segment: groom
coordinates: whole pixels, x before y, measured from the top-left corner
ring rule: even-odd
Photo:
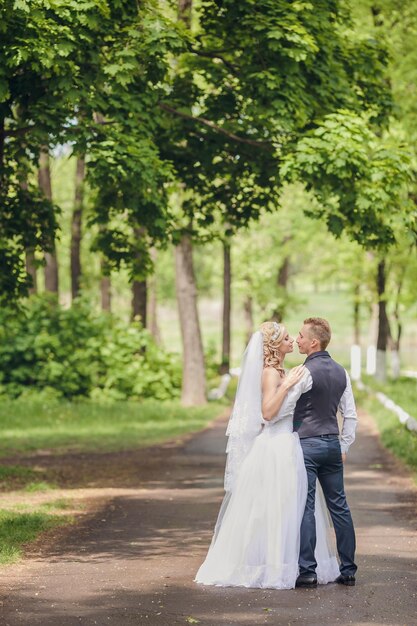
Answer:
[[[300,353],[307,355],[304,365],[308,371],[297,387],[297,395],[289,393],[287,411],[294,409],[294,430],[299,433],[308,479],[308,495],[300,533],[299,575],[296,582],[296,587],[313,588],[317,587],[316,562],[314,554],[316,543],[316,528],[314,515],[316,483],[319,479],[334,526],[340,563],[340,576],[336,579],[339,584],[354,586],[357,567],[354,561],[355,545],[355,534],[351,515],[344,492],[343,467],[347,452],[355,437],[357,418],[350,380],[346,370],[332,359],[326,349],[331,337],[329,322],[321,318],[307,318],[299,333],[297,343]],[[337,415],[339,409],[343,418],[342,431],[339,438]]]

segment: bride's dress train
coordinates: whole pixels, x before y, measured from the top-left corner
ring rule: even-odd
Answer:
[[[254,587],[284,589],[293,588],[298,574],[299,532],[307,495],[307,479],[302,450],[297,433],[292,432],[292,418],[287,418],[278,422],[266,424],[260,434],[255,438],[252,446],[243,462],[233,491],[225,496],[208,553],[195,578],[196,582],[209,585]],[[316,554],[318,582],[323,584],[335,580],[340,573],[332,542],[331,529],[323,494],[318,484],[316,495],[316,516],[317,538]]]

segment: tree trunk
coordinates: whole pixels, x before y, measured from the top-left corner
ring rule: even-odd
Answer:
[[[76,167],[74,209],[72,217],[71,236],[71,291],[73,300],[80,294],[81,262],[80,250],[82,233],[82,216],[84,200],[85,157],[78,157]]]
[[[5,182],[4,156],[5,132],[5,118],[2,114],[0,117],[0,188],[1,190]]]
[[[50,251],[45,253],[45,290],[58,294],[59,288],[58,265],[56,253],[55,240],[53,239],[50,243]],[[39,160],[38,183],[40,188],[47,199],[52,201],[52,194],[51,179],[48,149],[45,147],[41,149]]]
[[[157,304],[157,280],[155,270],[153,274],[149,279],[148,284],[149,301],[148,308],[148,320],[149,318],[148,327],[156,343],[161,344],[161,336],[158,323]],[[150,252],[153,263],[155,267],[157,256],[157,252],[155,248],[152,248]]]
[[[180,243],[175,249],[176,279],[176,288],[183,348],[183,363],[182,402],[184,406],[202,405],[206,403],[206,397],[205,393],[206,387],[204,357],[197,306],[197,291],[193,265],[191,238],[187,235],[183,235]]]
[[[399,350],[394,347],[393,346],[391,353],[391,364],[392,376],[394,379],[398,379],[400,375],[401,366],[400,355]]]
[[[151,333],[156,343],[161,344],[161,335],[158,323],[157,304],[157,296],[156,281],[154,275],[151,280],[149,280],[149,292],[148,319],[148,326]]]
[[[375,378],[384,383],[387,376],[387,364],[386,355],[388,343],[390,336],[389,322],[386,311],[385,286],[386,288],[386,271],[385,260],[378,262],[377,275],[378,311],[378,329],[377,344],[376,367]],[[374,26],[377,28],[382,27],[383,21],[381,14],[381,9],[374,4],[371,8],[371,12],[373,19]],[[377,131],[378,136],[381,136],[381,130]]]
[[[360,345],[360,284],[356,284],[354,288],[354,305],[353,310],[354,332],[354,344]]]
[[[5,137],[4,135],[6,131],[5,126],[5,117],[0,112],[0,191],[3,191],[3,187],[7,188],[6,184],[6,180],[7,180],[5,171],[4,162],[4,143]]]
[[[191,16],[192,4],[192,0],[178,0],[178,16],[181,21],[189,28],[191,24]]]
[[[231,261],[230,240],[225,240],[223,243],[223,257],[224,261],[223,284],[223,305],[222,328],[222,353],[221,364],[219,370],[220,375],[228,372],[230,367],[231,328]]]
[[[290,258],[287,254],[284,259],[279,269],[277,276],[277,285],[280,291],[286,292],[287,290],[290,271]],[[285,314],[284,305],[279,309],[277,308],[272,311],[271,318],[275,321],[280,323],[283,319]],[[284,245],[291,240],[292,236],[290,235],[284,238],[281,245]]]
[[[244,315],[246,334],[246,344],[248,343],[253,333],[254,324],[253,317],[253,305],[252,296],[246,296],[243,304],[244,310]]]
[[[32,285],[28,289],[29,295],[33,295],[37,293],[37,273],[36,269],[34,253],[33,249],[27,249],[25,256],[26,266],[26,270],[32,281]]]
[[[101,307],[103,311],[111,312],[111,277],[104,274],[104,262],[102,257],[101,260],[101,278],[100,282],[101,302]]]
[[[202,405],[206,403],[206,386],[204,356],[197,305],[197,290],[193,265],[192,244],[190,236],[183,234],[180,244],[175,247],[176,283],[177,298],[183,347],[183,373],[181,402],[185,406]],[[192,0],[178,0],[178,17],[189,29],[191,22]]]
[[[286,256],[280,268],[278,273],[277,282],[278,286],[283,287],[281,288],[287,289],[290,269],[290,257]]]
[[[111,312],[111,280],[110,276],[102,276],[100,281],[101,301],[101,307],[103,311]]]
[[[131,318],[132,322],[135,318],[139,318],[143,327],[146,328],[147,324],[147,283],[146,278],[141,280],[133,280],[132,285],[132,301]],[[145,238],[146,233],[146,229],[142,227],[135,227],[134,230],[136,240],[139,246],[141,241]],[[141,269],[141,256],[139,252],[136,253],[136,263],[137,269]]]
[[[52,252],[45,252],[45,290],[54,293],[58,294],[59,290],[58,273],[58,265],[57,261],[55,244]]]
[[[392,375],[394,379],[399,378],[400,374],[401,365],[400,354],[400,345],[402,334],[402,324],[400,316],[400,300],[404,277],[404,273],[402,277],[397,286],[397,292],[394,312],[394,316],[396,323],[396,333],[395,340],[392,336],[391,341],[391,359]]]
[[[25,252],[25,266],[27,274],[31,277],[31,285],[28,289],[29,296],[37,293],[37,267],[36,269],[34,250],[33,248],[27,248]],[[28,187],[27,180],[22,180],[20,184],[22,190],[27,191]]]
[[[138,318],[144,328],[146,328],[147,324],[147,280],[140,281],[134,280],[132,284],[132,300],[131,321]]]
[[[384,382],[387,376],[386,357],[387,348],[390,335],[390,331],[389,322],[386,311],[385,291],[386,281],[386,274],[385,261],[383,260],[378,263],[377,276],[378,310],[378,327],[377,350],[377,364],[375,376],[379,381]]]

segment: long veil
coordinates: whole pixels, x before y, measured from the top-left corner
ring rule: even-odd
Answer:
[[[261,331],[257,331],[252,336],[247,346],[242,359],[241,370],[233,409],[227,426],[226,435],[228,439],[226,450],[227,455],[224,482],[225,495],[219,511],[212,542],[215,541],[230,499],[242,463],[249,451],[255,438],[262,431],[262,402],[261,383],[263,367],[263,336]]]
[[[255,437],[262,429],[262,407],[261,381],[263,368],[263,336],[261,331],[257,331],[251,337],[243,356],[239,381],[234,404],[226,432],[228,439],[226,450],[227,457],[224,481],[225,492],[232,491],[240,467],[252,444]]]

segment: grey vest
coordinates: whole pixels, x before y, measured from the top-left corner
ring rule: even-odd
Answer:
[[[299,433],[300,438],[312,437],[327,434],[340,434],[337,419],[337,411],[340,400],[346,388],[346,374],[344,368],[335,362],[325,350],[309,355],[304,363],[310,372],[313,382],[311,390],[301,395],[296,405],[294,413],[294,430]]]

